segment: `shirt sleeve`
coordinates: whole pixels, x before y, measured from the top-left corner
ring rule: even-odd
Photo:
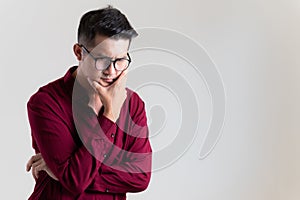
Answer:
[[[64,187],[75,195],[79,194],[87,188],[94,179],[97,174],[102,162],[91,154],[90,149],[94,148],[86,148],[84,144],[78,148],[73,139],[70,127],[67,124],[64,118],[65,114],[60,104],[48,94],[44,92],[37,92],[29,101],[27,105],[29,121],[31,127],[32,135],[41,154],[48,166]],[[110,121],[104,118],[100,119],[91,111],[84,112],[82,118],[86,119],[85,123],[81,123],[78,128],[84,130],[86,134],[81,136],[82,140],[96,148],[97,156],[104,158],[106,154],[112,146],[112,142],[107,142],[104,138],[116,129],[116,125]]]
[[[128,144],[128,148],[125,150],[117,146],[113,146],[109,157],[101,167],[101,173],[96,178],[95,182],[107,192],[117,193],[138,192],[145,190],[147,188],[150,181],[151,173],[152,155],[152,151],[148,137],[149,134],[144,103],[136,94],[133,94],[132,99],[130,115],[131,115],[132,121],[127,133],[119,132],[119,134],[126,134],[129,138],[130,144]]]

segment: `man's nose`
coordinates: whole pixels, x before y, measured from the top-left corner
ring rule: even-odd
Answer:
[[[116,70],[115,70],[113,62],[111,62],[111,64],[105,69],[105,73],[108,74],[115,74],[116,72]]]

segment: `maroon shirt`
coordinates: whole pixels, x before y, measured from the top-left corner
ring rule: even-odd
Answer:
[[[55,181],[45,172],[41,170],[33,192],[29,199],[32,200],[41,199],[45,200],[48,199],[55,200],[78,199],[83,200],[87,199],[116,200],[126,199],[126,192],[139,192],[146,189],[150,181],[151,171],[152,151],[148,137],[148,129],[144,103],[136,93],[127,88],[127,98],[122,107],[118,120],[114,123],[103,115],[103,106],[97,116],[90,107],[87,106],[88,98],[86,91],[79,85],[72,76],[77,67],[73,67],[68,70],[65,76],[40,88],[30,99],[27,105],[29,119],[32,135],[32,144],[35,151],[41,153],[45,161],[50,169],[60,181]]]

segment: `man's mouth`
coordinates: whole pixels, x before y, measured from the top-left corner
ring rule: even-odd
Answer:
[[[101,78],[101,80],[104,80],[102,81],[109,83],[111,83],[115,80],[112,78]]]

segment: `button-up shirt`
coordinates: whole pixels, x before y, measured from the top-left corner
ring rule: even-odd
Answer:
[[[33,193],[29,198],[31,200],[42,199],[59,200],[76,199],[83,200],[87,199],[116,200],[126,199],[126,192],[139,192],[146,189],[150,181],[151,171],[152,151],[148,137],[149,135],[145,110],[145,105],[138,94],[127,88],[127,97],[121,109],[119,117],[115,123],[103,115],[104,110],[103,106],[97,116],[94,112],[88,105],[88,96],[86,91],[78,83],[72,75],[77,67],[71,67],[65,75],[65,76],[42,87],[31,97],[27,104],[28,114],[31,129],[32,145],[36,153],[41,153],[45,161],[49,168],[58,179],[58,181],[54,180],[45,171],[40,171],[39,176],[36,182]]]

